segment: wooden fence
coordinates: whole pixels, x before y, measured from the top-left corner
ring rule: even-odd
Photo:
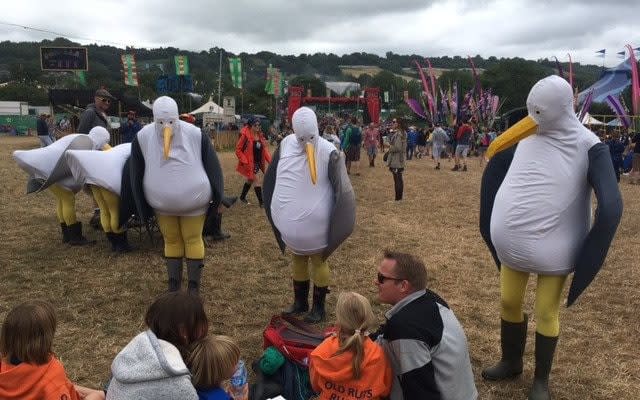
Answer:
[[[232,130],[226,131],[219,131],[217,132],[211,130],[210,135],[213,142],[215,150],[217,151],[234,150],[239,136],[240,132],[237,130]],[[114,129],[110,131],[110,145],[114,146],[118,145],[122,143],[122,135],[120,129]]]

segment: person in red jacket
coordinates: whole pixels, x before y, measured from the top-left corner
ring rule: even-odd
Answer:
[[[340,399],[363,399],[374,400],[388,397],[391,391],[393,375],[390,364],[386,357],[383,349],[369,338],[367,330],[374,325],[375,319],[369,301],[360,294],[353,292],[344,292],[339,295],[336,307],[336,323],[338,332],[324,340],[310,355],[309,371],[311,384],[314,391],[319,392],[321,400]]]
[[[88,400],[106,399],[104,392],[75,385],[69,380],[61,363],[52,352],[52,344],[56,327],[56,318],[53,306],[49,302],[35,300],[21,304],[12,309],[7,315],[3,324],[0,336],[0,399],[7,400],[43,399]]]
[[[240,199],[243,203],[248,204],[246,196],[251,186],[254,185],[255,193],[261,208],[263,205],[262,194],[262,190],[261,186],[263,177],[267,164],[271,162],[271,156],[268,150],[267,142],[261,131],[260,120],[253,116],[249,117],[246,125],[242,128],[235,152],[238,159],[237,171],[246,178],[241,194]]]

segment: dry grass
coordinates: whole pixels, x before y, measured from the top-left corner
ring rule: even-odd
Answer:
[[[333,290],[327,301],[332,314],[337,292],[353,289],[375,300],[374,275],[383,248],[393,248],[416,253],[426,262],[430,275],[429,286],[447,300],[465,328],[479,392],[483,399],[525,398],[533,372],[533,327],[530,326],[524,376],[509,384],[486,384],[479,376],[481,369],[499,357],[498,273],[479,235],[477,224],[480,171],[476,158],[471,161],[469,173],[452,173],[445,162],[445,170],[435,171],[427,160],[410,161],[405,176],[405,202],[393,203],[392,175],[382,167],[362,169],[363,175],[352,179],[358,200],[357,225],[353,236],[331,257]],[[27,299],[41,298],[53,301],[60,316],[55,348],[73,381],[93,387],[102,385],[109,375],[110,364],[117,352],[143,328],[142,317],[152,298],[166,289],[165,272],[160,245],[154,248],[145,240],[140,251],[117,257],[108,252],[106,240],[95,232],[86,232],[99,241],[95,247],[71,248],[61,244],[52,199],[48,193],[25,196],[25,175],[10,158],[12,150],[37,147],[37,138],[0,138],[0,171],[2,203],[0,210],[0,294],[0,320],[12,306]],[[561,310],[561,336],[550,385],[557,399],[634,399],[640,391],[639,337],[640,279],[637,268],[640,253],[640,186],[621,185],[626,210],[605,267],[575,307]],[[261,353],[262,331],[271,316],[287,305],[291,298],[289,258],[280,254],[263,212],[256,205],[239,205],[228,211],[222,226],[233,235],[231,240],[207,248],[203,293],[213,332],[231,335],[237,339],[247,359],[256,359]],[[239,192],[243,180],[234,172],[235,156],[231,153],[221,154],[228,192]],[[81,221],[88,221],[92,209],[88,198],[80,193],[77,206]],[[526,310],[533,311],[533,287],[526,297]],[[380,317],[387,307],[375,304],[375,311]]]

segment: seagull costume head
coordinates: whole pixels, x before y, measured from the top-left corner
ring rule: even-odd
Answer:
[[[315,185],[317,181],[317,165],[315,157],[315,150],[318,141],[319,133],[316,114],[309,107],[302,107],[295,111],[292,117],[292,125],[298,145],[306,151],[308,164],[312,183]]]
[[[96,126],[89,131],[88,136],[92,140],[93,144],[93,150],[106,150],[112,148],[109,144],[110,135],[108,131],[104,127],[100,126]]]
[[[156,134],[162,137],[164,146],[163,150],[164,160],[168,159],[171,147],[171,143],[174,136],[180,132],[180,123],[177,103],[171,98],[167,96],[161,96],[154,101],[153,106],[153,115],[155,126]]]
[[[573,110],[574,99],[571,87],[566,80],[556,75],[552,75],[537,82],[530,91],[527,100],[528,116],[518,122],[494,140],[487,150],[486,157],[489,159],[497,153],[536,133],[543,134],[547,132],[557,132],[559,128],[563,128],[569,125],[580,124]]]

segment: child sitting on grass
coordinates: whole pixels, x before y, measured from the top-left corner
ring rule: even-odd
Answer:
[[[374,325],[374,318],[370,303],[366,298],[356,292],[345,292],[338,296],[336,308],[336,326],[339,332],[327,338],[311,353],[309,369],[312,388],[320,393],[319,400],[340,399],[364,399],[373,400],[385,398],[390,394],[392,383],[392,371],[383,349],[369,338],[367,330]]]
[[[211,335],[192,343],[187,360],[187,364],[191,372],[193,384],[197,391],[200,400],[231,400],[232,398],[221,386],[222,382],[231,378],[240,359],[240,350],[238,346],[230,337],[219,335]]]
[[[75,385],[67,378],[63,365],[55,356],[52,351],[52,345],[56,327],[56,318],[53,306],[48,302],[36,300],[23,303],[9,311],[2,326],[0,337],[0,399],[8,400],[19,399],[34,399],[97,400],[106,398],[104,392]]]

